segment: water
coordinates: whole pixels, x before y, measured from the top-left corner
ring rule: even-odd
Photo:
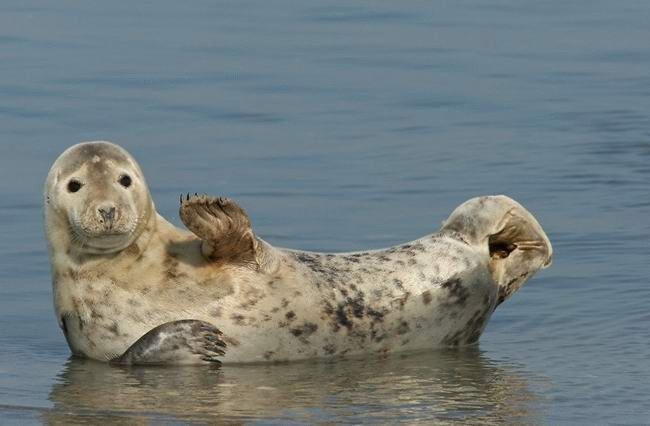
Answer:
[[[282,1],[243,0],[235,2],[3,2],[0,8],[0,400],[1,423],[66,423],[246,421],[278,424],[312,422],[568,423],[650,424],[650,289],[648,285],[650,243],[650,5],[644,1],[496,1],[492,2]],[[276,245],[326,251],[384,247],[432,232],[457,204],[477,194],[507,193],[536,214],[554,244],[556,262],[496,311],[477,349],[325,362],[227,367],[223,369],[187,368],[124,369],[72,359],[55,322],[41,216],[41,187],[51,162],[70,143],[105,138],[126,146],[142,164],[159,211],[177,224],[177,195],[185,190],[232,196],[250,212],[257,233]]]

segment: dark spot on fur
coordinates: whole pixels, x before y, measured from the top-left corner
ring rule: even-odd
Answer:
[[[357,341],[357,345],[359,345],[359,348],[363,348],[363,342],[367,337],[367,333],[364,329],[360,328],[355,328],[350,331],[350,336],[356,339]]]
[[[296,316],[294,312],[292,311],[290,311],[286,313],[285,316],[288,321],[292,321],[294,320]]]
[[[163,266],[165,269],[165,275],[168,280],[174,280],[180,276],[177,270],[179,264],[178,260],[171,256],[167,255],[163,261]]]
[[[362,318],[364,313],[365,308],[364,303],[364,296],[363,292],[359,292],[355,298],[349,300],[349,304],[355,317]]]
[[[119,328],[117,322],[113,321],[111,325],[107,327],[108,332],[109,331],[116,336],[119,335]]]
[[[245,325],[245,316],[236,313],[231,315],[231,319],[238,325]]]
[[[469,296],[469,292],[467,288],[463,286],[462,281],[458,278],[453,278],[446,281],[441,284],[441,287],[449,292],[449,295],[454,297],[455,301],[444,303],[449,304],[453,303],[462,306],[464,306]]]
[[[329,301],[325,301],[325,305],[323,309],[323,311],[326,315],[330,316],[334,313],[334,309],[332,305]]]
[[[285,298],[283,298],[281,302],[281,306],[282,308],[286,308],[289,304],[289,301]]]
[[[305,253],[296,253],[295,255],[298,260],[304,263],[309,264],[314,262],[315,261],[315,257],[309,254]]]
[[[474,312],[472,316],[460,329],[445,336],[442,340],[442,344],[449,346],[457,346],[461,344],[471,344],[477,342],[490,313],[490,307],[486,305],[483,309],[479,309]]]
[[[96,309],[91,309],[90,314],[91,318],[96,322],[102,321],[101,320],[105,317]],[[77,311],[76,307],[75,310],[76,311]]]
[[[371,339],[376,342],[380,342],[386,338],[386,334],[382,332],[381,333],[378,331],[373,329],[372,331],[371,329]]]
[[[512,279],[507,283],[505,285],[499,286],[499,292],[497,302],[497,306],[501,304],[506,299],[520,287],[514,284],[518,281],[527,276],[530,272],[524,272],[524,273]]]
[[[248,310],[252,309],[258,302],[258,299],[248,299],[240,304],[239,306],[241,309]]]
[[[289,330],[296,337],[300,337],[303,343],[307,343],[308,337],[312,335],[319,327],[314,323],[308,322],[304,322],[302,326],[296,327]]]
[[[402,290],[404,289],[402,281],[399,279],[395,278],[394,280],[393,278],[393,285],[398,289]]]
[[[427,305],[431,303],[432,299],[432,295],[430,290],[427,290],[422,293],[422,299],[424,304]]]
[[[346,305],[344,304],[339,304],[339,305],[336,310],[336,320],[338,324],[338,325],[343,326],[349,329],[352,327],[352,323],[348,317],[347,314]],[[338,330],[338,327],[336,327],[336,330]]]
[[[323,346],[323,350],[325,354],[330,356],[335,354],[336,352],[336,347],[334,344],[330,343]]]
[[[373,321],[379,322],[383,321],[383,320],[385,313],[371,308],[367,308],[367,315],[372,318]]]
[[[402,335],[407,333],[410,331],[410,327],[408,323],[405,321],[400,321],[400,323],[397,328],[397,333],[398,335]]]
[[[264,353],[263,356],[265,360],[270,360],[275,353],[274,351],[268,351]]]

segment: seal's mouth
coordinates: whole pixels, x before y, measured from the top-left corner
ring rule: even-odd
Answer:
[[[94,223],[89,226],[85,226],[71,218],[70,223],[70,234],[72,238],[72,243],[83,251],[98,252],[104,253],[118,251],[129,245],[141,221],[141,217],[134,221],[127,227],[120,226],[118,227],[114,226],[108,227],[98,226]]]
[[[120,232],[110,231],[102,233],[87,233],[74,227],[72,227],[73,242],[82,248],[91,248],[103,250],[109,250],[114,249],[123,245],[125,240],[128,240],[130,236],[130,232]]]

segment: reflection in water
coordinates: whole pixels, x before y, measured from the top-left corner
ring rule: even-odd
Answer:
[[[86,360],[70,359],[49,394],[54,407],[44,414],[47,423],[95,423],[99,421],[114,421],[145,422],[152,420],[196,420],[243,421],[247,420],[302,421],[367,421],[384,422],[430,420],[477,422],[515,421],[526,423],[539,421],[539,397],[529,390],[527,374],[517,372],[517,367],[488,360],[477,348],[463,351],[431,352],[381,358],[239,366],[228,365],[219,370],[200,367],[153,368],[117,367]]]

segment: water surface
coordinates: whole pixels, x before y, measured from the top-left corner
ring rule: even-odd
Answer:
[[[497,1],[493,2],[283,1],[246,0],[234,2],[63,2],[9,1],[0,5],[0,400],[1,423],[84,423],[136,421],[163,422],[222,420],[272,423],[329,422],[589,423],[650,424],[650,289],[648,285],[650,250],[650,7],[645,1]],[[477,349],[391,357],[223,368],[125,369],[72,359],[53,315],[49,270],[41,220],[41,188],[50,164],[63,149],[79,140],[108,139],[122,144],[141,161],[159,211],[177,225],[177,194],[189,191],[231,196],[248,210],[258,234],[277,245],[311,250],[338,251],[384,247],[431,233],[458,204],[475,195],[505,193],[517,199],[537,216],[554,244],[556,262],[496,311]]]

